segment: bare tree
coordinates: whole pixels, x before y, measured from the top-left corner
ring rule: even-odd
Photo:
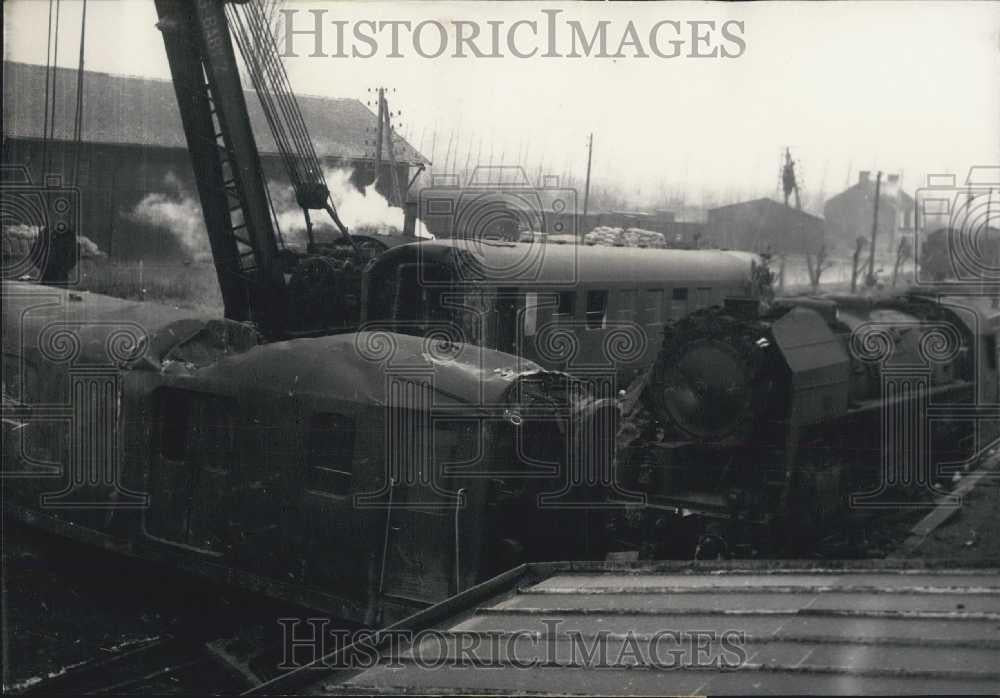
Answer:
[[[806,252],[806,259],[811,289],[815,293],[819,286],[822,273],[831,267],[832,263],[827,258],[827,249],[825,244],[821,244],[814,259],[810,252]]]
[[[912,257],[912,247],[907,237],[901,237],[897,249],[895,262],[892,275],[892,280],[891,284],[894,289],[896,285],[899,271],[903,264]]]
[[[867,241],[867,238],[859,236],[856,241],[856,248],[853,255],[852,264],[851,289],[851,293],[855,293],[857,288],[857,283],[860,271],[859,268],[859,262],[862,252]]]

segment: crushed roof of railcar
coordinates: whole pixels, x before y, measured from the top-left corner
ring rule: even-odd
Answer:
[[[545,370],[529,360],[483,347],[449,341],[438,337],[422,337],[378,331],[350,333],[263,343],[249,325],[201,315],[151,302],[127,301],[102,295],[25,283],[3,282],[4,353],[28,357],[46,365],[65,367],[68,360],[132,370],[151,370],[186,376],[234,391],[255,390],[290,396],[312,394],[381,406],[388,400],[386,373],[429,386],[435,395],[434,404],[498,405],[507,402],[510,388],[520,379],[536,375],[567,376]]]

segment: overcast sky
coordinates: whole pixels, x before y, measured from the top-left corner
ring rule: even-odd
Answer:
[[[695,4],[622,3],[560,4],[387,3],[375,2],[306,3],[286,0],[296,29],[313,26],[309,9],[323,9],[324,53],[337,52],[335,20],[345,22],[346,52],[372,48],[350,38],[359,21],[437,21],[454,33],[453,20],[475,23],[487,36],[490,20],[499,23],[502,38],[518,20],[545,24],[544,10],[558,10],[562,42],[574,20],[591,33],[605,19],[612,54],[631,20],[647,57],[636,57],[632,46],[619,58],[516,57],[505,44],[500,58],[453,58],[454,35],[443,58],[420,58],[411,39],[399,42],[404,58],[392,58],[387,34],[380,32],[375,57],[309,57],[316,47],[311,36],[298,37],[293,46],[301,57],[285,59],[294,88],[302,93],[367,99],[369,87],[391,87],[392,109],[402,109],[402,133],[442,167],[450,140],[460,168],[471,151],[513,164],[521,153],[527,167],[584,175],[587,133],[595,133],[594,179],[618,181],[641,201],[654,201],[657,192],[684,192],[696,198],[710,190],[721,200],[778,193],[778,167],[784,146],[792,147],[808,198],[841,190],[861,169],[899,171],[908,190],[919,186],[928,172],[966,172],[970,165],[1000,163],[1000,3],[865,3]],[[152,0],[89,0],[86,63],[93,70],[169,78]],[[45,63],[48,3],[43,0],[5,1],[5,55],[7,59]],[[59,64],[76,66],[81,0],[62,0]],[[681,22],[682,56],[664,59],[650,54],[649,30],[664,19]],[[715,21],[708,46],[725,46],[736,58],[691,58],[691,21]],[[519,27],[517,51],[545,46],[544,39],[532,40],[530,28]],[[743,47],[719,34],[726,21],[742,41]],[[433,52],[438,39],[429,32],[422,50]]]

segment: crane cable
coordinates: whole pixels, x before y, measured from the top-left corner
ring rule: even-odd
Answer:
[[[239,7],[227,3],[226,11],[233,34],[257,94],[283,163],[296,193],[297,202],[304,212],[310,244],[313,242],[311,221],[308,211],[312,209],[324,209],[357,253],[358,248],[338,214],[302,114],[279,56],[274,37],[267,25],[258,2],[249,2]]]
[[[264,107],[301,205],[305,209],[322,207],[329,195],[319,162],[281,63],[271,34],[255,6],[249,5],[246,12],[246,23],[242,23],[239,12],[230,13],[235,17],[238,40]]]
[[[50,141],[54,139],[55,123],[55,113],[57,90],[57,80],[59,21],[61,6],[61,0],[49,0],[46,67],[42,151],[42,178],[51,172],[51,155],[49,147]],[[53,6],[55,20],[53,37]]]
[[[83,112],[84,94],[83,96],[86,30],[87,0],[82,0],[82,8],[79,57],[77,71],[76,98],[76,107],[74,121],[73,141],[74,145],[74,158],[72,182],[74,186],[79,185],[79,171],[83,124]]]
[[[247,10],[245,19],[239,12],[231,12],[241,49],[255,85],[260,87],[259,93],[271,125],[278,131],[275,135],[287,149],[290,135],[299,156],[297,160],[290,149],[283,150],[282,154],[295,184],[300,185],[309,180],[313,182],[319,181],[320,169],[301,117],[291,96],[286,77],[280,63],[273,54],[266,52],[269,34],[262,24],[263,20],[254,12],[252,6]]]
[[[59,99],[58,78],[58,56],[61,10],[61,0],[49,0],[49,6],[45,79],[43,129],[42,148],[42,176],[52,174],[52,152],[49,144],[56,139],[56,112]],[[83,125],[83,96],[85,53],[87,0],[82,0],[80,44],[76,85],[76,98],[72,138],[74,153],[72,173],[69,183],[74,186],[78,184]]]

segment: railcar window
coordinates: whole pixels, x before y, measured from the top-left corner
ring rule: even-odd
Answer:
[[[563,291],[558,294],[558,299],[556,313],[557,315],[566,316],[575,316],[575,301],[576,295],[575,291]]]
[[[649,324],[662,322],[662,313],[663,293],[663,289],[652,289],[645,292],[645,302],[647,318]]]
[[[402,264],[397,269],[395,281],[392,316],[397,322],[396,329],[402,332],[420,335],[435,325],[449,322],[453,312],[442,304],[442,294],[447,288],[446,283],[448,279],[446,270],[437,265]]]
[[[707,307],[713,304],[712,291],[711,287],[699,287],[696,292],[696,298],[698,307],[701,308]]]
[[[309,420],[306,440],[307,478],[307,489],[323,493],[337,495],[346,495],[350,493],[353,473],[353,458],[355,438],[355,422],[353,418],[335,413],[320,413],[312,416]]]
[[[588,329],[598,329],[605,328],[608,297],[608,290],[590,290],[587,295],[587,304],[586,321]]]
[[[168,459],[176,461],[195,460],[205,466],[228,470],[236,456],[236,407],[232,400],[225,396],[198,393],[181,390],[167,389],[161,392],[158,406],[160,428],[159,433],[159,452]]]
[[[187,448],[186,440],[188,429],[189,410],[187,396],[179,391],[170,390],[163,393],[160,400],[160,437],[159,441],[160,453],[168,459],[178,461],[184,460]]]
[[[618,319],[623,322],[633,322],[635,318],[637,293],[635,290],[621,290],[619,300]]]
[[[670,318],[675,321],[684,316],[687,312],[688,288],[672,288],[672,302],[670,308]]]
[[[57,392],[43,394],[44,386],[38,369],[34,364],[15,354],[3,354],[2,368],[3,396],[5,404],[10,401],[28,404],[52,401],[64,402],[68,400],[68,391],[66,386],[49,387]]]
[[[526,292],[524,304],[524,335],[528,337],[534,336],[537,332],[539,305],[538,294],[535,292]]]
[[[997,336],[987,336],[985,339],[985,346],[984,351],[988,365],[990,369],[996,369],[998,360],[998,351]]]
[[[2,369],[3,401],[5,405],[9,402],[24,402],[26,401],[22,383],[22,362],[19,356],[11,354],[3,354]]]
[[[5,418],[4,439],[5,454],[13,457],[4,460],[1,469],[11,476],[18,469],[18,475],[29,474],[58,473],[62,463],[60,459],[65,452],[65,440],[68,436],[65,422],[57,421],[23,422],[14,410],[44,401],[38,372],[34,365],[13,354],[3,354],[3,408],[13,410],[9,416]],[[29,467],[24,471],[19,470],[26,465]]]
[[[461,333],[462,341],[475,345],[490,346],[496,333],[492,326],[495,322],[497,297],[495,289],[479,289],[462,293],[458,292],[443,294],[444,301],[448,306],[453,318],[454,325]]]
[[[455,420],[434,421],[434,451],[439,475],[444,477],[467,470],[472,470],[482,465],[485,455],[484,446],[486,435],[483,425],[476,421],[455,419]]]

